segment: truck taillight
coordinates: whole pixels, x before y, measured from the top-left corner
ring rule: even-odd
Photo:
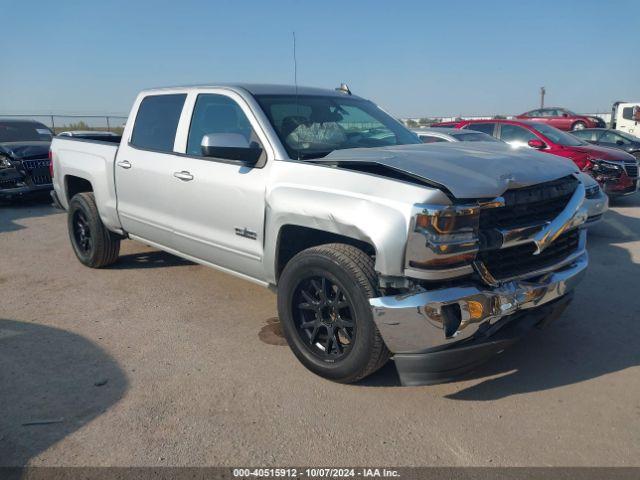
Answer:
[[[49,163],[49,170],[51,178],[53,178],[54,174],[53,157],[52,151],[50,149],[48,153]]]

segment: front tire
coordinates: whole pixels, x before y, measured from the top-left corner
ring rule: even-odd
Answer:
[[[581,121],[578,121],[574,123],[571,128],[572,131],[578,130],[582,130],[586,128],[586,126],[585,122]]]
[[[100,218],[93,192],[84,192],[75,195],[69,203],[68,216],[68,232],[73,249],[79,261],[90,268],[100,268],[113,264],[118,258],[120,246],[120,238],[105,227]]]
[[[357,248],[344,244],[328,244],[307,249],[299,253],[288,262],[280,278],[278,286],[278,310],[284,333],[290,347],[296,356],[308,369],[321,376],[338,382],[349,383],[357,381],[376,371],[386,363],[390,355],[373,320],[369,299],[378,295],[376,275],[372,258]]]

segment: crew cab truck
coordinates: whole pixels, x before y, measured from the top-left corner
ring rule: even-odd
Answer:
[[[221,85],[157,89],[142,92],[136,99],[120,143],[57,137],[52,142],[55,201],[67,211],[69,237],[77,258],[88,267],[105,267],[117,261],[121,239],[129,238],[276,290],[279,316],[287,341],[296,357],[314,373],[339,382],[356,382],[377,370],[393,355],[402,384],[423,384],[451,379],[505,348],[533,326],[546,323],[561,314],[587,267],[584,190],[575,165],[532,150],[515,150],[500,144],[422,144],[418,137],[371,102],[348,92],[299,87],[259,85]]]

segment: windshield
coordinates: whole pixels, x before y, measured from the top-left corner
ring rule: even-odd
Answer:
[[[461,133],[453,133],[450,135],[459,141],[482,142],[486,141],[487,142],[498,142],[500,141],[491,136],[487,134],[479,132],[465,132]]]
[[[257,95],[256,99],[266,114],[290,157],[294,159],[306,159],[323,157],[335,150],[352,148],[375,147],[422,143],[418,136],[406,128],[371,102],[367,100],[333,96]]]
[[[567,133],[545,124],[532,124],[532,127],[541,134],[546,137],[554,143],[564,146],[583,146],[588,143],[571,134]]]
[[[52,137],[52,133],[46,126],[36,122],[0,121],[0,142],[36,141],[50,141]]]
[[[640,143],[640,137],[624,132],[618,131],[616,131],[617,134],[628,140],[632,142],[636,142]]]

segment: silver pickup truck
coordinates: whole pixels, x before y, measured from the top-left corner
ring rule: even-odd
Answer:
[[[144,90],[136,99],[120,143],[59,137],[53,139],[54,200],[68,212],[68,230],[74,251],[82,264],[99,269],[117,261],[121,239],[129,238],[276,290],[278,311],[287,340],[296,357],[313,372],[339,382],[356,382],[380,368],[392,355],[403,384],[422,384],[451,379],[506,348],[531,327],[545,324],[562,313],[587,266],[584,187],[573,163],[534,151],[512,149],[500,144],[443,143],[428,145],[374,104],[347,91],[262,85],[221,85]]]

